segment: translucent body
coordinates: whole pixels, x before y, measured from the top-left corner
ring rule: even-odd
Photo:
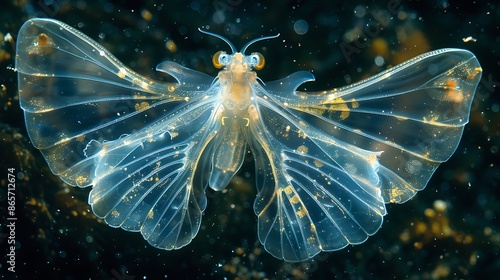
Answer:
[[[53,173],[70,185],[82,187],[93,186],[89,199],[93,212],[112,226],[140,232],[149,243],[161,249],[177,249],[189,243],[199,230],[202,214],[207,204],[204,188],[224,189],[240,167],[248,145],[255,156],[258,194],[253,207],[258,217],[259,238],[266,250],[278,258],[290,261],[307,260],[322,251],[332,251],[363,242],[381,227],[386,203],[403,203],[423,189],[440,163],[446,161],[456,149],[468,119],[472,100],[481,75],[479,63],[472,53],[457,49],[443,49],[424,54],[361,82],[341,88],[320,92],[301,92],[296,90],[300,84],[315,79],[310,72],[298,72],[278,81],[261,83],[252,68],[262,62],[257,56],[249,56],[236,51],[220,60],[223,68],[216,78],[183,67],[172,62],[161,62],[156,69],[175,77],[178,83],[159,83],[132,72],[97,43],[68,25],[49,19],[31,19],[24,24],[18,35],[16,66],[19,76],[20,103],[25,113],[26,125],[31,141],[44,155]]]

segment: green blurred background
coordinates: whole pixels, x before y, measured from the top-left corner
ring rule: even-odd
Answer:
[[[499,192],[500,100],[500,73],[500,4],[486,1],[336,1],[256,1],[230,0],[161,1],[78,1],[48,0],[42,1],[2,0],[0,12],[0,84],[1,88],[0,133],[0,178],[3,190],[0,194],[2,259],[0,276],[6,279],[222,279],[492,279],[500,274]],[[87,203],[88,189],[77,189],[64,184],[50,172],[42,156],[29,142],[17,96],[17,77],[13,70],[17,32],[24,21],[33,17],[50,17],[63,21],[80,30],[107,48],[126,65],[141,74],[160,80],[167,78],[153,69],[163,60],[173,60],[185,66],[215,76],[218,71],[211,66],[211,56],[220,49],[228,50],[223,41],[200,34],[196,28],[204,27],[229,39],[238,48],[255,37],[280,33],[280,38],[254,44],[250,51],[260,51],[266,58],[266,67],[258,73],[263,81],[275,80],[299,70],[313,71],[317,81],[303,85],[306,90],[330,89],[358,81],[424,52],[445,47],[465,48],[476,54],[483,68],[483,76],[472,107],[471,118],[455,155],[438,169],[425,190],[404,205],[389,205],[382,229],[362,245],[350,246],[338,252],[324,253],[305,263],[288,263],[275,259],[263,250],[257,239],[256,220],[252,207],[255,195],[253,158],[249,155],[243,168],[224,193],[208,192],[209,202],[200,231],[191,244],[177,251],[164,251],[153,248],[138,234],[111,228],[92,214]],[[7,212],[6,189],[8,168],[16,168],[16,218],[16,273],[7,272],[6,226]],[[358,45],[350,56],[343,53],[343,46],[354,46]],[[464,41],[470,35],[478,41]]]

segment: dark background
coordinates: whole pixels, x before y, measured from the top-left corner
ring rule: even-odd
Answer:
[[[310,279],[403,279],[492,279],[500,274],[499,178],[500,174],[498,152],[500,143],[499,90],[494,85],[500,85],[500,7],[492,1],[350,1],[342,3],[334,1],[261,1],[225,0],[167,1],[159,5],[152,1],[43,1],[3,0],[0,9],[0,156],[0,178],[2,189],[0,196],[2,260],[0,268],[2,278],[39,279],[224,279]],[[304,85],[308,90],[330,89],[360,80],[423,52],[446,47],[466,48],[476,54],[484,71],[472,108],[471,117],[455,155],[438,169],[425,190],[404,205],[390,205],[382,229],[362,245],[350,246],[338,252],[320,254],[308,262],[291,264],[275,259],[262,249],[257,239],[256,220],[252,207],[255,195],[253,159],[250,155],[239,174],[224,193],[208,192],[209,200],[200,231],[191,244],[177,251],[162,251],[149,246],[139,234],[111,228],[92,214],[87,203],[88,189],[77,189],[64,184],[50,172],[42,156],[29,142],[17,96],[17,79],[14,67],[15,47],[13,42],[2,40],[8,32],[16,39],[18,30],[24,21],[33,17],[50,17],[66,22],[105,46],[126,65],[140,73],[161,80],[164,76],[154,71],[155,65],[165,60],[173,60],[186,66],[215,76],[218,71],[211,66],[211,55],[220,49],[229,50],[222,41],[201,34],[196,28],[205,27],[229,39],[238,49],[249,40],[264,35],[282,34],[279,38],[258,43],[250,48],[266,56],[266,67],[258,73],[263,81],[275,80],[299,70],[310,70],[316,75],[316,82]],[[6,188],[8,168],[16,168],[16,273],[7,272]],[[365,39],[351,56],[343,55],[342,46],[355,44],[349,40],[363,34]],[[298,20],[306,21],[309,27],[305,34],[299,35],[293,27]],[[394,9],[398,11],[385,21],[373,16],[378,12],[388,12]],[[379,67],[374,63],[375,56],[383,56],[385,64]],[[175,43],[176,51],[170,51],[164,46],[169,40]],[[477,42],[463,42],[467,36],[473,36]]]

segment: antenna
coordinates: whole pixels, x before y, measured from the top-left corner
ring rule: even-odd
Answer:
[[[222,36],[205,30],[200,29],[199,27],[198,29],[201,33],[215,37],[220,39],[227,43],[230,46],[232,54],[237,53],[236,49],[232,43],[228,40]],[[279,32],[277,35],[265,36],[251,40],[243,46],[240,52],[241,53],[243,54],[250,45],[259,41],[276,38],[280,36]]]
[[[250,45],[259,41],[270,39],[276,38],[280,36],[280,33],[276,34],[278,35],[265,36],[258,38],[252,40],[245,44],[240,51],[243,55],[245,51]]]
[[[197,29],[201,32],[201,33],[215,37],[220,39],[227,43],[230,46],[232,54],[236,53],[237,52],[236,49],[232,43],[228,40],[220,35],[204,30],[203,30],[200,28]]]

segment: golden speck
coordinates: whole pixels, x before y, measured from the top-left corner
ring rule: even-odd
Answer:
[[[410,239],[410,233],[408,229],[405,230],[399,235],[400,241],[404,242],[402,243],[407,243]]]
[[[487,228],[486,226],[483,230],[484,235],[486,236],[490,236],[493,232],[492,228],[487,226]]]
[[[433,206],[436,211],[440,213],[444,213],[446,211],[447,207],[447,205],[445,201],[441,200],[436,200],[435,202],[434,200]]]
[[[141,12],[141,14],[142,18],[146,20],[147,21],[151,21],[153,17],[152,13],[145,9],[144,8]]]
[[[167,42],[165,44],[166,49],[173,53],[177,51],[177,47],[174,41],[172,40],[167,40]]]
[[[477,260],[479,257],[479,255],[475,252],[474,252],[470,255],[469,262],[471,265],[475,265],[477,264]]]
[[[244,253],[244,249],[242,247],[238,247],[237,249],[236,247],[235,253],[239,255],[242,255]]]
[[[2,62],[10,59],[11,57],[11,55],[6,51],[2,49],[0,49],[0,61]]]
[[[436,268],[432,271],[431,278],[434,279],[439,279],[446,278],[448,277],[450,273],[450,269],[449,267],[444,265],[445,264],[438,264]]]
[[[35,198],[29,198],[27,202],[26,201],[26,205],[30,205],[33,206],[37,205],[37,202]]]
[[[424,213],[426,217],[430,218],[434,218],[436,214],[434,210],[429,208],[428,208],[426,209],[425,209]]]
[[[413,244],[416,249],[419,250],[423,248],[423,243],[419,242],[414,242],[414,244]]]

